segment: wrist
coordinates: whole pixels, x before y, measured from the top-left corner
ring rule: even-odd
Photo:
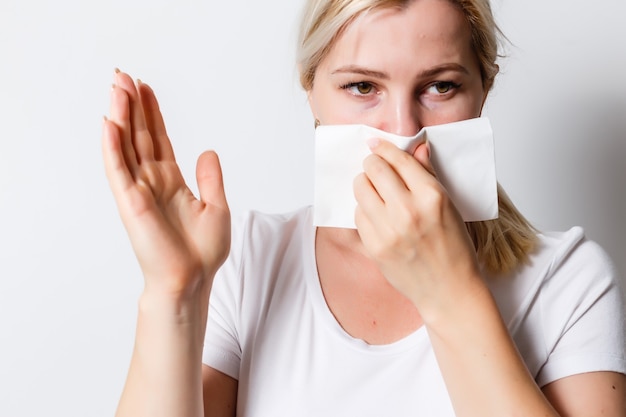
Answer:
[[[432,329],[451,329],[458,325],[465,325],[476,317],[485,314],[500,314],[489,289],[480,274],[471,272],[465,275],[463,279],[458,279],[449,286],[440,288],[439,294],[432,294],[418,306],[418,308],[426,326]]]
[[[161,320],[170,321],[173,323],[193,323],[198,321],[205,323],[208,309],[210,288],[198,288],[194,290],[178,291],[165,290],[152,286],[146,286],[140,296],[138,301],[139,313],[145,316],[157,317]]]
[[[144,287],[142,295],[160,302],[171,303],[184,303],[193,302],[199,299],[208,299],[215,273],[208,274],[198,271],[188,273],[178,274],[167,273],[155,274],[144,274]]]

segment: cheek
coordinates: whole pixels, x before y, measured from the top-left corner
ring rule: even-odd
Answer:
[[[441,105],[437,105],[431,110],[424,110],[419,118],[423,127],[450,123],[465,120],[480,116],[479,112],[471,111],[466,107],[452,108]]]
[[[340,90],[334,91],[327,91],[323,94],[317,96],[316,104],[317,116],[322,124],[336,125],[337,124],[368,124],[367,116],[371,114],[370,106],[363,103],[354,103],[344,96],[345,92]]]
[[[421,103],[421,114],[420,116],[423,126],[428,126],[454,122],[479,117],[481,112],[482,99],[477,100],[475,95],[467,95],[451,101],[425,101]]]
[[[423,108],[429,112],[436,112],[441,111],[441,110],[446,108],[445,104],[447,103],[438,101],[431,100],[423,100],[421,103]]]
[[[328,120],[327,124],[364,124],[368,125],[372,123],[370,120],[372,115],[371,112],[367,112],[359,109],[352,106],[337,106],[333,111],[329,112],[327,119]]]

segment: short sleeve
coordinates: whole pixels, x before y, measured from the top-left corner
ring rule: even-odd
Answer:
[[[239,379],[239,372],[242,352],[238,332],[240,316],[241,290],[241,260],[243,249],[243,221],[235,223],[233,228],[230,254],[223,266],[219,269],[215,277],[209,301],[208,317],[202,359],[204,364],[213,368],[235,379]]]
[[[583,239],[557,266],[542,290],[540,299],[543,336],[546,349],[547,360],[537,375],[537,383],[542,386],[561,378],[576,374],[598,371],[612,371],[626,374],[626,364],[625,351],[626,342],[624,298],[620,279],[614,266],[608,256],[596,243]]]

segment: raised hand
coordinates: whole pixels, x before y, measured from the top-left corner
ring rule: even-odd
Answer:
[[[422,144],[412,155],[401,150],[388,142],[380,140],[371,142],[372,153],[364,162],[364,173],[355,179],[354,189],[357,201],[356,224],[365,248],[389,281],[415,304],[423,315],[435,303],[439,308],[448,301],[454,299],[454,291],[463,287],[463,280],[479,278],[478,268],[474,249],[461,218],[442,186],[437,180],[429,160],[427,146]]]
[[[230,215],[224,192],[220,164],[215,152],[205,152],[198,159],[196,174],[200,197],[196,198],[186,185],[175,158],[155,95],[149,86],[140,82],[136,85],[127,74],[116,71],[111,97],[110,117],[104,121],[102,143],[106,173],[122,219],[145,277],[145,291],[179,296],[210,286],[214,274],[228,255],[230,240]]]

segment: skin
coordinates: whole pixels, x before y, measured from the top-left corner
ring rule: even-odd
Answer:
[[[625,376],[607,371],[572,376],[549,384],[541,391],[527,371],[501,319],[494,302],[479,273],[474,252],[461,219],[436,178],[429,162],[427,146],[421,146],[410,156],[381,140],[371,143],[372,155],[364,161],[364,173],[355,179],[354,190],[359,205],[355,214],[358,230],[318,228],[316,245],[321,284],[329,307],[346,331],[371,343],[389,343],[404,337],[422,325],[426,325],[457,415],[567,415],[626,415]],[[408,137],[426,126],[456,121],[479,116],[487,93],[483,89],[478,62],[471,46],[470,30],[462,13],[449,2],[437,0],[420,0],[412,3],[406,11],[384,10],[363,16],[347,29],[318,68],[309,100],[314,116],[323,124],[362,123]]]
[[[104,121],[102,146],[106,173],[123,222],[144,275],[145,285],[139,304],[135,345],[127,378],[116,416],[199,416],[204,413],[202,380],[214,381],[202,373],[201,358],[208,309],[208,300],[215,272],[227,257],[230,241],[230,216],[225,197],[219,162],[215,153],[208,151],[199,157],[196,171],[200,199],[196,199],[186,185],[176,162],[154,94],[148,86],[140,83],[136,85],[127,74],[116,72],[111,93],[110,117]],[[221,400],[212,402],[209,415],[232,415],[237,382],[218,377],[210,393],[221,396]]]
[[[359,206],[355,214],[358,230],[319,228],[317,234],[316,251],[320,280],[329,308],[347,332],[372,344],[390,343],[425,325],[458,416],[557,416],[626,416],[626,387],[624,375],[607,372],[581,374],[553,382],[540,390],[528,373],[500,317],[494,301],[480,276],[474,251],[458,213],[437,180],[428,159],[428,147],[420,145],[412,156],[383,141],[371,142],[372,155],[364,161],[364,173],[355,179],[354,190]],[[111,97],[110,118],[104,121],[102,142],[106,173],[146,281],[140,298],[136,341],[126,384],[117,412],[118,416],[235,416],[238,381],[200,363],[213,276],[229,252],[229,216],[218,158],[212,151],[202,154],[197,163],[197,179],[201,197],[197,200],[185,185],[175,160],[154,93],[146,84],[136,84],[125,74],[116,72]],[[312,113],[323,123],[364,123],[401,135],[412,135],[422,127],[479,116],[485,97],[476,59],[471,48],[469,30],[461,13],[445,0],[416,0],[405,10],[378,10],[358,19],[340,37],[317,70],[313,89],[308,92]]]
[[[339,124],[362,123],[396,134],[410,136],[416,134],[421,127],[479,117],[485,96],[483,91],[479,65],[471,46],[463,16],[446,4],[439,4],[424,10],[422,2],[417,2],[402,13],[394,9],[382,10],[364,15],[347,28],[317,69],[313,89],[307,93],[313,114],[323,124]],[[423,181],[432,188],[433,198],[444,195],[442,188],[433,176],[426,146],[419,147],[413,156],[420,162],[384,143],[373,146],[373,155],[364,161],[364,173],[355,180],[355,194],[359,203],[356,215],[358,230],[323,228],[318,229],[316,250],[321,283],[328,304],[336,318],[350,334],[374,344],[394,342],[423,324],[420,314],[427,306],[417,307],[401,288],[408,285],[426,287],[415,281],[397,279],[395,274],[382,274],[383,268],[395,267],[411,271],[447,264],[459,253],[469,260],[464,264],[476,269],[473,249],[453,206],[448,203],[449,217],[445,221],[456,230],[446,239],[448,232],[441,230],[444,239],[459,241],[461,245],[452,252],[439,253],[445,258],[430,257],[432,266],[404,265],[400,259],[393,260],[389,249],[402,256],[389,240],[398,239],[397,230],[413,231],[412,227],[382,219],[404,218],[407,222],[420,211],[415,205],[425,202]],[[405,178],[399,178],[393,172],[397,168],[384,159],[386,154],[395,159],[405,159],[397,165],[406,166]],[[404,251],[417,252],[420,244],[410,236],[405,236],[409,240],[399,243]],[[409,205],[388,205],[386,209],[381,203],[392,199],[413,200]],[[409,181],[414,187],[414,193],[406,193]],[[379,262],[384,258],[390,258],[386,264]],[[342,262],[341,258],[350,258],[350,262]],[[352,296],[358,290],[361,297]],[[435,220],[436,216],[422,215]]]

